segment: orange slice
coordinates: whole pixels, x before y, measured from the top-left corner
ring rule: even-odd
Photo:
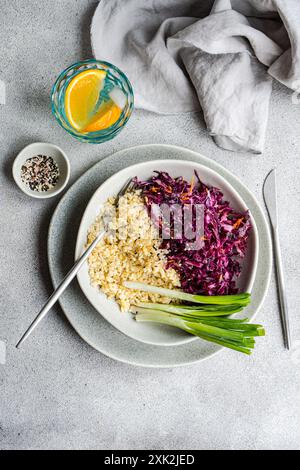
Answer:
[[[122,111],[113,101],[109,101],[100,107],[99,111],[83,130],[83,132],[94,132],[102,130],[108,128],[118,121],[121,115]]]
[[[104,80],[106,75],[105,71],[97,69],[90,69],[81,72],[73,78],[67,87],[65,94],[65,110],[68,121],[73,128],[78,131],[82,131],[88,124],[91,120],[99,99],[99,96],[104,84]]]

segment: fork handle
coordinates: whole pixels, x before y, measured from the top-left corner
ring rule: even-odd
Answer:
[[[37,316],[23,335],[15,347],[19,348],[21,345],[29,336],[40,322],[46,315],[56,302],[77,274],[91,253],[95,247],[103,237],[106,231],[101,231],[96,238],[92,243],[76,262],[50,297]]]
[[[288,308],[287,301],[285,285],[283,268],[279,237],[277,228],[273,229],[274,241],[274,246],[275,260],[276,272],[278,287],[279,295],[280,309],[281,319],[284,337],[285,345],[286,349],[291,349],[291,340],[289,322]]]

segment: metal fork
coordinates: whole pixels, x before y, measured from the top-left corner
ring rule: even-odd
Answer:
[[[77,274],[93,250],[103,237],[107,231],[103,229],[92,243],[76,262],[50,297],[39,313],[30,325],[21,338],[17,344],[15,348],[19,348],[30,335],[41,321],[44,318],[66,289]],[[128,180],[119,192],[116,197],[115,205],[118,205],[119,200],[127,191],[133,187],[133,183],[132,179]]]

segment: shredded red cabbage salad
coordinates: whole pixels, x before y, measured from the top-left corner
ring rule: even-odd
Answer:
[[[184,235],[179,239],[162,239],[161,248],[168,250],[166,268],[173,268],[179,273],[182,289],[186,292],[194,294],[219,295],[234,294],[238,292],[236,281],[241,271],[240,260],[244,257],[251,228],[251,224],[248,212],[240,213],[231,208],[229,203],[223,199],[223,195],[219,188],[209,187],[202,183],[197,173],[190,183],[179,177],[174,179],[166,172],[158,172],[147,181],[139,181],[135,178],[136,187],[142,191],[149,214],[151,213],[151,204],[165,204],[169,205],[178,204],[183,206],[187,204],[202,204],[204,208],[204,242],[199,250],[186,250],[188,241]],[[194,219],[191,224],[196,227]]]

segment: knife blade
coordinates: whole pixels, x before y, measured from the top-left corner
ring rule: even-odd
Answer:
[[[275,260],[276,275],[278,288],[281,320],[285,347],[290,350],[291,346],[291,339],[289,323],[288,309],[282,261],[279,236],[278,227],[277,191],[276,180],[276,170],[272,169],[268,174],[265,179],[263,187],[263,196],[268,213],[272,230],[273,247]]]
[[[268,174],[265,179],[263,189],[263,193],[265,202],[269,216],[271,224],[273,228],[277,228],[278,224],[277,198],[276,170],[272,169]]]

